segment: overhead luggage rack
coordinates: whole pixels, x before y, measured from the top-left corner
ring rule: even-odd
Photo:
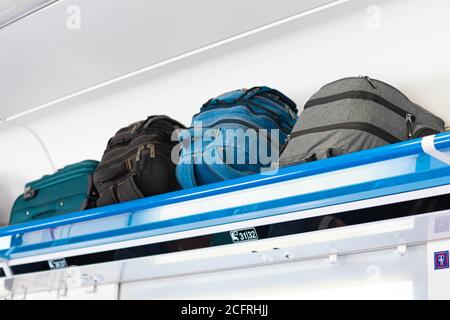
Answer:
[[[394,247],[401,253],[410,245],[449,238],[450,220],[450,132],[438,135],[329,159],[281,169],[277,171],[148,198],[0,229],[0,277],[14,280],[14,287],[27,285],[30,291],[59,289],[61,279],[73,276],[74,268],[82,274],[102,274],[103,283],[115,283],[191,273],[240,268],[292,259],[299,260],[327,257],[332,263],[340,255]],[[345,222],[331,225],[322,222],[327,219]]]

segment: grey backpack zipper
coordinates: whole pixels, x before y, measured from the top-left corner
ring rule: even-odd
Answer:
[[[405,119],[407,130],[407,134],[409,139],[411,139],[413,134],[413,130],[412,126],[414,121],[414,116],[412,114],[408,113],[408,115],[407,113]]]
[[[369,83],[374,89],[377,89],[377,87],[372,79],[368,76],[359,76],[362,78],[366,79]]]

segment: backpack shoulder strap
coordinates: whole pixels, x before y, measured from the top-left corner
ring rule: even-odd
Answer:
[[[192,188],[197,186],[194,169],[194,153],[187,153],[183,154],[178,165],[176,167],[176,176],[179,183],[181,187],[185,189]]]

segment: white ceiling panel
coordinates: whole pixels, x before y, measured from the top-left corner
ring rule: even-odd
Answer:
[[[281,3],[271,0],[189,0],[73,0],[67,1],[63,0],[56,3],[15,22],[0,30],[0,119],[14,117],[30,110],[40,109],[61,99],[137,71],[217,42],[318,7],[337,4],[346,1],[314,0],[285,0]],[[0,8],[7,10],[17,4],[26,2],[35,6],[45,1],[0,0]]]

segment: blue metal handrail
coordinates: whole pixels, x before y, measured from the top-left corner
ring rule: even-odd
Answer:
[[[271,175],[265,174],[259,174],[191,189],[178,191],[120,204],[73,213],[58,217],[46,219],[0,228],[0,237],[15,235],[63,226],[133,212],[139,211],[206,197],[257,187],[300,178],[379,162],[404,157],[423,154],[421,139],[417,139],[400,143],[323,160],[280,169],[279,171]],[[450,133],[444,133],[436,136],[435,145],[438,150],[450,149]]]

